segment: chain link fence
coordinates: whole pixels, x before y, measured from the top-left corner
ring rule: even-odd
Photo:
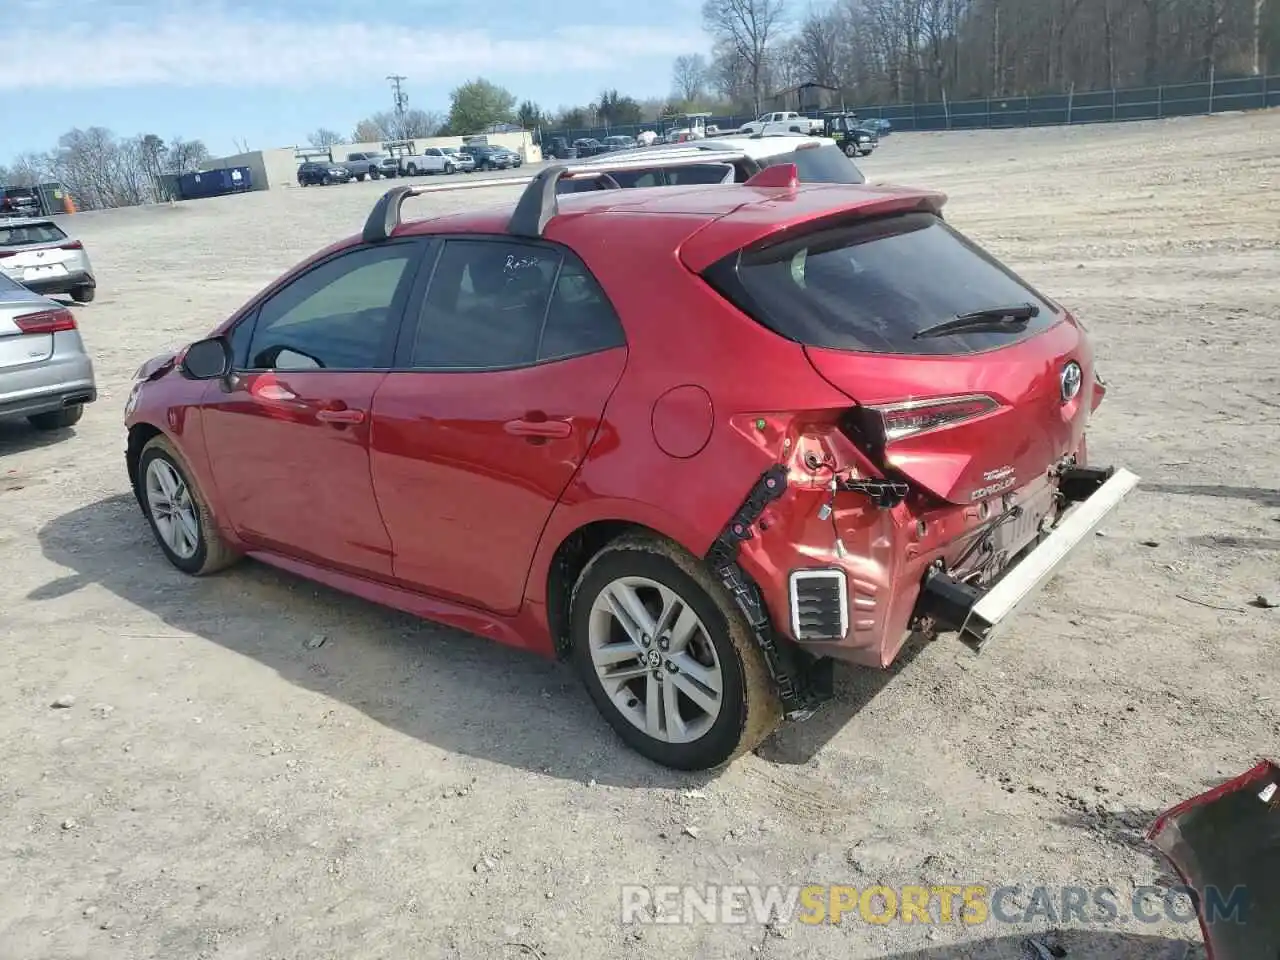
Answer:
[[[1280,74],[1157,86],[1035,96],[1008,97],[848,107],[863,119],[887,119],[895,131],[929,131],[1020,127],[1148,120],[1280,107]],[[662,131],[660,123],[543,131],[544,141],[554,136],[601,139],[610,135],[636,135],[645,130]],[[737,130],[754,116],[712,116],[706,123],[717,126],[722,132]]]

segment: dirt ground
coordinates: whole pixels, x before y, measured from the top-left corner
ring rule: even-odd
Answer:
[[[209,580],[186,579],[164,562],[126,488],[121,415],[132,372],[154,352],[200,335],[280,271],[328,241],[356,231],[384,183],[298,189],[76,217],[100,275],[99,301],[77,311],[103,390],[72,435],[40,438],[24,425],[0,425],[0,690],[0,957],[9,958],[627,958],[1024,957],[1023,936],[1058,924],[894,924],[622,926],[620,884],[758,883],[1113,885],[1124,898],[1139,884],[1173,882],[1139,840],[1154,813],[1279,751],[1280,610],[1252,606],[1259,593],[1280,604],[1280,348],[1273,328],[1280,313],[1280,112],[1151,124],[892,136],[864,166],[870,177],[939,186],[952,196],[947,217],[1076,311],[1092,331],[1110,391],[1090,438],[1093,458],[1133,468],[1144,484],[1005,635],[978,658],[951,640],[912,648],[891,673],[842,671],[838,702],[714,777],[675,775],[629,754],[597,716],[569,669],[353,600],[250,562]],[[1192,923],[1108,923],[1093,917],[1060,935],[1068,957],[1172,957],[1199,933]],[[430,200],[436,206],[488,200],[467,191]]]

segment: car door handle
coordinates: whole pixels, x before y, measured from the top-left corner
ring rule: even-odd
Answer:
[[[315,415],[317,420],[324,423],[341,424],[357,424],[363,422],[365,418],[364,410],[344,408],[342,409],[321,409],[316,411]]]
[[[518,419],[509,421],[504,424],[504,430],[509,434],[530,439],[566,439],[572,435],[572,425],[569,421],[557,420],[542,420]]]

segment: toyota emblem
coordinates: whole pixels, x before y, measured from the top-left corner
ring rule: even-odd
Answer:
[[[1060,392],[1061,400],[1064,404],[1069,402],[1075,398],[1079,392],[1082,384],[1082,369],[1076,361],[1069,361],[1062,369],[1060,376]]]

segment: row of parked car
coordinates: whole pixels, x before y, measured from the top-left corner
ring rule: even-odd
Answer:
[[[393,153],[378,151],[349,152],[345,160],[320,159],[306,160],[297,169],[297,181],[300,186],[321,185],[388,178],[501,170],[520,167],[524,159],[518,152],[499,145],[479,143],[459,146],[429,147],[419,152],[404,150]]]
[[[26,207],[15,213],[0,214],[0,420],[25,418],[38,430],[61,430],[80,421],[84,405],[98,398],[92,362],[81,340],[73,308],[51,297],[67,297],[80,304],[92,302],[96,293],[96,276],[82,241],[68,235],[58,222]]]

